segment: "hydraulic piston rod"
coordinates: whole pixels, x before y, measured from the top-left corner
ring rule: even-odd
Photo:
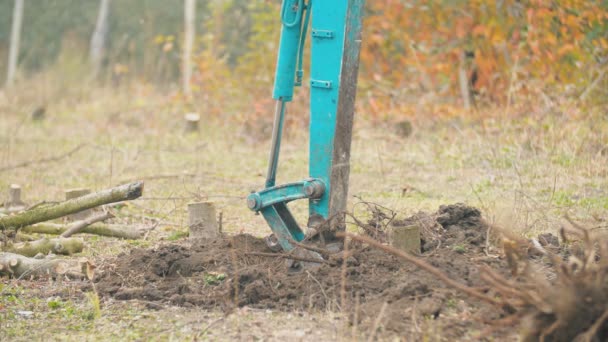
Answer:
[[[272,133],[271,148],[270,152],[269,163],[265,187],[269,188],[274,186],[276,181],[276,175],[277,171],[281,140],[286,106],[285,102],[279,99],[276,103],[274,121]]]

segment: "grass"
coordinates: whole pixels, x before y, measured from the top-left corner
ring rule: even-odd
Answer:
[[[125,204],[118,212],[119,219],[146,226],[149,216],[162,222],[145,240],[128,242],[104,238],[87,238],[86,256],[98,259],[136,247],[149,247],[160,241],[176,241],[186,237],[187,202],[211,199],[223,214],[223,227],[225,232],[264,235],[270,232],[265,222],[246,208],[245,195],[263,185],[269,143],[267,137],[249,126],[230,119],[234,113],[226,113],[227,117],[204,120],[199,134],[183,134],[183,106],[142,87],[118,91],[104,89],[86,89],[47,103],[47,118],[40,122],[29,121],[29,113],[37,102],[30,93],[11,93],[0,99],[0,168],[61,154],[81,144],[85,146],[74,154],[58,161],[5,170],[0,173],[0,191],[15,182],[23,187],[23,199],[29,203],[63,200],[65,189],[84,187],[98,190],[130,180],[144,179],[146,184],[143,198]],[[587,114],[574,120],[567,112],[554,116],[532,113],[534,118],[502,118],[491,114],[485,119],[415,120],[413,136],[402,138],[390,122],[373,123],[361,115],[357,116],[352,147],[352,163],[349,201],[351,211],[357,201],[354,196],[394,209],[404,216],[422,210],[435,210],[440,205],[461,201],[479,207],[488,220],[526,235],[557,231],[565,213],[601,228],[608,217],[608,160],[605,151],[608,144],[608,123],[591,108]],[[145,304],[129,304],[102,301],[93,294],[83,294],[57,284],[42,284],[40,288],[25,280],[0,283],[0,339],[21,340],[57,338],[72,340],[118,340],[225,339],[264,336],[263,324],[286,325],[318,330],[335,337],[333,325],[317,314],[293,315],[241,311],[225,318],[214,312],[167,307],[159,311],[147,309]],[[278,184],[307,177],[307,134],[297,127],[288,131],[282,148]],[[307,209],[304,203],[296,203],[293,207],[299,222],[305,222]],[[41,295],[56,291],[61,295],[47,300]],[[209,284],[220,282],[220,275],[210,275]],[[274,338],[281,338],[283,330],[272,331]],[[31,318],[23,315],[21,311],[32,312]]]

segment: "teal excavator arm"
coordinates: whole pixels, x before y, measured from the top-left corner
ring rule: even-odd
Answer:
[[[350,166],[349,161],[361,39],[361,22],[364,0],[283,0],[281,14],[281,34],[273,94],[276,104],[270,158],[265,188],[248,196],[247,203],[250,209],[263,215],[282,249],[289,251],[294,248],[292,241],[302,241],[306,236],[287,207],[288,202],[299,199],[309,199],[309,219],[307,225],[309,231],[316,232],[321,225],[346,209]],[[302,58],[309,25],[311,24],[310,107],[309,179],[281,185],[275,184],[286,105],[293,97],[294,87],[303,84]]]

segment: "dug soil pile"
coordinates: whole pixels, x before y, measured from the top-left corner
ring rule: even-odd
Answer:
[[[163,304],[215,308],[228,311],[238,306],[285,311],[318,310],[330,310],[349,314],[352,323],[355,319],[360,327],[373,326],[379,315],[383,334],[396,334],[403,336],[439,335],[452,340],[474,336],[486,327],[481,321],[500,318],[501,313],[450,288],[429,273],[379,250],[353,243],[349,249],[358,251],[344,263],[324,264],[317,268],[296,272],[288,270],[285,259],[249,255],[253,252],[271,253],[263,240],[246,234],[201,241],[195,244],[165,244],[152,249],[134,249],[100,265],[95,281],[101,295],[122,300],[136,299]],[[421,213],[400,221],[393,220],[392,225],[417,223],[422,226],[423,237],[421,258],[458,282],[473,287],[484,287],[477,268],[484,263],[501,273],[507,273],[506,262],[486,252],[488,227],[481,217],[479,210],[460,204],[442,207],[434,214]]]

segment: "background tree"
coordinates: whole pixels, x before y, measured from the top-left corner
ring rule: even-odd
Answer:
[[[24,4],[24,0],[15,0],[14,3],[13,18],[12,20],[11,35],[9,53],[7,75],[6,82],[6,86],[9,87],[11,86],[14,80],[17,66],[18,62],[19,52],[19,48],[21,36],[21,31],[23,15]]]
[[[93,70],[93,77],[96,78],[100,70],[102,61],[105,53],[105,44],[108,31],[108,20],[109,8],[111,0],[100,0],[100,4],[95,29],[91,38],[90,47],[90,60]]]
[[[192,96],[191,86],[192,68],[192,53],[195,35],[195,22],[196,0],[185,0],[184,9],[184,28],[185,32],[184,37],[183,60],[182,80],[183,84],[183,91],[188,98]]]

